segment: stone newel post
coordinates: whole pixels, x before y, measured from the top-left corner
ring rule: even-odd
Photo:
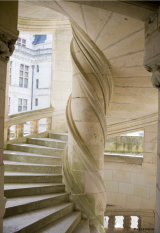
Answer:
[[[104,211],[106,207],[107,197],[103,180],[104,148],[106,140],[107,129],[106,118],[106,113],[111,95],[112,91],[112,78],[106,59],[98,48],[90,39],[75,23],[71,22],[73,34],[73,39],[71,43],[71,54],[73,67],[72,88],[72,93],[68,101],[66,112],[66,118],[69,132],[68,147],[65,155],[63,164],[64,180],[68,191],[71,191],[71,197],[76,204],[77,208],[81,210],[84,217],[89,219],[90,224],[96,226],[100,233],[104,232],[103,223],[104,215]]]
[[[4,136],[4,131],[5,109],[5,100],[7,99],[8,93],[6,93],[7,68],[7,63],[14,50],[14,45],[17,39],[18,35],[17,27],[18,7],[18,1],[13,1],[15,2],[9,1],[1,1],[0,4],[0,232],[3,232],[3,218],[5,211],[5,206],[6,200],[4,197],[4,169],[3,158]]]
[[[155,88],[159,89],[158,94],[159,103],[158,110],[158,131],[157,152],[157,171],[156,192],[156,202],[155,223],[155,233],[159,233],[160,231],[160,8],[159,6],[158,12],[150,17],[146,22],[145,25],[145,52],[144,65],[148,71],[153,73],[151,80],[152,83]]]

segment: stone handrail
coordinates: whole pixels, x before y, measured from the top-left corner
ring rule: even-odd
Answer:
[[[39,125],[39,120],[45,118],[47,119],[46,124],[46,130],[50,130],[51,128],[52,123],[52,119],[54,108],[50,107],[51,108],[47,108],[38,110],[29,111],[12,115],[10,115],[8,119],[5,120],[5,128],[8,128],[7,139],[9,142],[10,138],[10,127],[14,125],[16,126],[15,129],[15,137],[23,137],[24,131],[24,123],[28,121],[31,121],[31,127],[30,132],[31,134],[36,133],[38,133]]]

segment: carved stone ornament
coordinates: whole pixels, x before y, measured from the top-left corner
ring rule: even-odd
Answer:
[[[12,37],[5,33],[0,33],[0,59],[3,61],[8,62],[10,56],[12,55],[15,48],[15,46],[14,45],[17,39],[18,38],[14,39],[16,38],[13,39]]]
[[[158,88],[156,89],[160,89],[160,69],[156,69],[158,70],[155,70],[151,78],[151,80],[153,87]]]

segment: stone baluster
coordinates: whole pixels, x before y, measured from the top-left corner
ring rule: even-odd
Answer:
[[[52,117],[48,117],[46,120],[46,131],[47,131],[51,130],[52,124]]]
[[[141,228],[141,218],[139,216],[138,221],[138,228]]]
[[[10,127],[8,127],[7,132],[7,141],[11,140],[10,139]]]
[[[24,124],[17,124],[15,127],[15,136],[16,138],[21,137],[23,137],[24,131]]]
[[[63,166],[64,180],[67,190],[71,193],[71,197],[81,211],[83,215],[89,219],[90,224],[95,226],[101,233],[105,232],[103,225],[104,213],[107,201],[106,191],[102,174],[103,174],[104,158],[104,148],[106,140],[107,129],[106,114],[112,91],[112,77],[106,59],[103,54],[88,36],[73,22],[72,23],[73,39],[71,43],[71,53],[73,69],[72,93],[68,101],[66,109],[66,117],[69,133],[68,144],[68,148],[66,148],[64,157],[63,158]]]
[[[131,217],[129,216],[124,216],[123,224],[123,228],[126,230],[129,230],[131,227]]]
[[[115,226],[115,216],[109,216],[108,227],[109,230],[114,230]]]
[[[40,119],[31,121],[31,126],[30,130],[31,134],[35,134],[38,133],[39,127],[39,120]]]

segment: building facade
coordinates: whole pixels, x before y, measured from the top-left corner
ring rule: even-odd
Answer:
[[[51,74],[51,68],[52,46],[52,35],[38,35],[24,34],[20,34],[15,46],[14,54],[10,58],[9,91],[8,112],[10,115],[26,111],[35,110],[46,108],[50,106],[50,96]]]

